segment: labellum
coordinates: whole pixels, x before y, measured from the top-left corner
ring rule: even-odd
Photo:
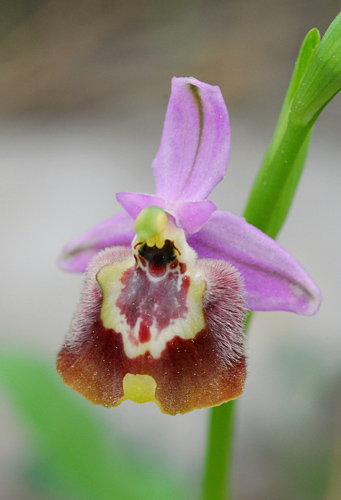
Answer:
[[[93,402],[107,407],[116,406],[127,399],[140,403],[154,401],[164,413],[174,414],[217,405],[237,397],[242,393],[246,371],[243,344],[243,328],[246,310],[242,280],[235,268],[227,263],[212,259],[197,259],[196,254],[186,241],[184,231],[177,227],[172,217],[159,208],[150,206],[142,211],[135,224],[136,235],[131,248],[119,247],[105,249],[94,258],[85,277],[84,289],[67,339],[58,357],[57,368],[66,384]]]

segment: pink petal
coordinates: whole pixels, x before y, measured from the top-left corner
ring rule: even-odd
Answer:
[[[116,245],[130,246],[135,234],[134,227],[134,220],[125,212],[121,212],[110,218],[104,221],[77,238],[68,243],[63,250],[58,260],[58,264],[61,269],[73,272],[85,272],[89,263],[96,254],[104,248]]]
[[[249,310],[284,310],[306,315],[313,315],[319,307],[321,300],[319,289],[294,258],[272,239],[240,217],[228,212],[216,211],[205,225],[195,234],[189,236],[188,242],[198,253],[199,258],[208,257],[222,260],[232,263],[243,276],[247,293],[246,297]]]
[[[135,219],[143,209],[151,205],[158,206],[164,209],[165,207],[165,203],[164,199],[153,195],[133,193],[129,192],[120,192],[116,194],[116,199],[129,214]]]
[[[173,203],[177,201],[195,201],[205,199],[220,180],[224,177],[229,156],[230,148],[230,129],[228,113],[222,96],[219,87],[206,84],[192,78],[173,78],[171,94],[166,115],[160,147],[152,166],[156,183],[156,195],[162,197],[169,202]]]
[[[202,201],[186,202],[182,202],[178,205],[176,209],[176,213],[177,221],[182,228],[189,233],[193,233],[199,230],[209,219],[214,211],[216,211],[216,206],[212,201],[208,200],[204,200]]]

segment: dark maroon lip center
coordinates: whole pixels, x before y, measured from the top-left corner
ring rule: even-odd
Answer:
[[[176,260],[176,256],[174,244],[170,240],[166,240],[164,245],[161,249],[156,246],[151,247],[144,243],[139,249],[139,256],[143,258],[148,264],[148,268],[151,275],[157,277],[162,277],[166,273],[167,269],[167,265],[175,261]]]
[[[121,292],[116,301],[116,306],[120,309],[121,314],[125,316],[128,326],[133,330],[138,323],[138,333],[136,332],[129,334],[129,338],[130,342],[137,346],[140,343],[145,343],[151,340],[151,332],[150,328],[154,323],[154,331],[158,335],[174,321],[179,318],[185,318],[188,313],[187,302],[187,296],[191,281],[189,276],[183,275],[179,272],[169,272],[161,279],[155,280],[151,280],[143,267],[129,267],[123,274],[121,281],[123,285]]]

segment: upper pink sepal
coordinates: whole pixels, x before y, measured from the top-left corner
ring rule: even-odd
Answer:
[[[172,204],[182,201],[196,201],[205,199],[215,186],[224,177],[230,152],[230,125],[227,109],[219,87],[209,85],[192,78],[173,78],[171,93],[166,115],[160,147],[152,166],[156,184],[156,195],[160,196]]]

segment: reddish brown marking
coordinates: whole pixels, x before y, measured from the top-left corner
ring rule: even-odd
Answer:
[[[186,272],[187,268],[186,264],[181,262],[180,263],[180,273],[183,274]]]
[[[178,261],[177,259],[173,261],[170,265],[170,269],[175,269],[178,265]]]
[[[141,322],[139,330],[139,340],[141,343],[145,343],[149,341],[151,339],[150,326],[152,326],[145,323],[146,322]],[[149,322],[152,323],[152,321]]]
[[[132,359],[125,354],[121,335],[112,330],[104,329],[99,316],[97,320],[78,340],[76,344],[71,345],[66,344],[60,352],[57,361],[57,369],[66,384],[94,403],[109,407],[114,406],[123,395],[123,378],[127,373],[138,374],[147,374],[153,377],[157,384],[156,397],[167,412],[171,414],[184,413],[193,409],[217,404],[237,397],[242,393],[246,371],[245,364],[245,357],[243,356],[231,366],[226,363],[226,358],[217,338],[206,328],[197,334],[194,339],[183,339],[176,337],[166,344],[166,348],[158,359],[154,359],[149,352]]]
[[[179,318],[185,318],[188,312],[186,303],[188,290],[190,285],[190,278],[187,276],[180,277],[178,273],[168,273],[165,278],[158,281],[151,281],[145,271],[141,268],[130,268],[122,276],[121,281],[124,286],[116,302],[117,306],[125,317],[129,326],[133,329],[140,317],[143,323],[149,324],[150,318],[153,318],[156,328],[159,333],[170,324],[172,320]],[[180,291],[178,288],[180,278]]]
[[[156,263],[150,263],[149,266],[149,270],[152,276],[159,277],[163,276],[166,272],[166,268],[164,265]]]
[[[171,243],[173,243],[175,250],[179,253],[177,254],[181,255],[181,253],[178,248],[174,245],[174,241]]]
[[[139,260],[143,267],[146,267],[147,265],[146,261],[139,255]]]

